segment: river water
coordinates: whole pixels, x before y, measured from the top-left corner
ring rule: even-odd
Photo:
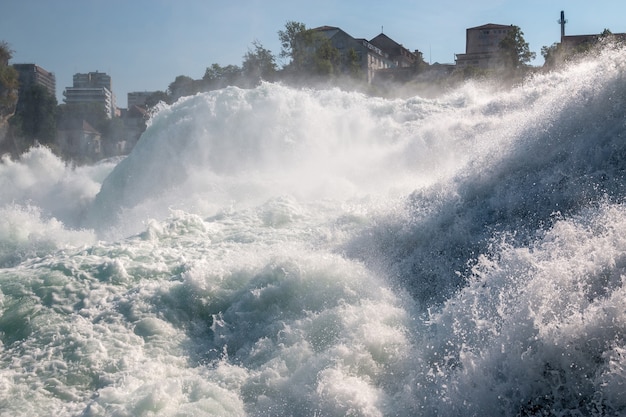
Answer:
[[[531,78],[512,90],[472,82],[436,98],[381,99],[339,90],[308,90],[266,83],[253,90],[230,88],[185,98],[170,106],[162,106],[129,157],[81,167],[69,167],[45,148],[33,148],[16,161],[4,157],[0,170],[0,415],[15,416],[470,416],[620,415],[626,412],[626,53],[615,48],[591,60]]]

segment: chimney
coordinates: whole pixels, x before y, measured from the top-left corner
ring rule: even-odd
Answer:
[[[561,26],[561,43],[563,43],[565,35],[565,25],[567,22],[565,19],[564,11],[561,11],[560,14],[560,19],[558,22]]]

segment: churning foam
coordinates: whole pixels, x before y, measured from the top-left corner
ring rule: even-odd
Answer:
[[[624,51],[617,48],[558,72],[538,75],[516,88],[498,92],[473,83],[438,99],[384,100],[338,90],[316,91],[266,84],[251,90],[231,88],[185,98],[157,113],[131,155],[119,162],[107,161],[93,167],[69,168],[43,148],[33,149],[19,161],[3,159],[0,232],[0,409],[12,415],[252,415],[302,416],[613,415],[626,412],[622,389],[626,380],[626,293],[626,211],[624,203],[626,85]]]

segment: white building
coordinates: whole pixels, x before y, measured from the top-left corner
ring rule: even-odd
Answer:
[[[88,73],[78,73],[73,76],[73,87],[67,87],[63,93],[65,104],[100,103],[104,105],[107,117],[111,118],[117,115],[117,109],[115,96],[112,91],[111,77],[105,73],[101,73],[97,71]]]

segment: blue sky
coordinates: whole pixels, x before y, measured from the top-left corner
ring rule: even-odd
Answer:
[[[561,10],[565,11],[567,20],[566,35],[601,33],[606,27],[615,33],[626,32],[626,3],[622,0],[602,0],[591,2],[587,0],[477,0],[473,1],[449,0],[414,1],[404,0],[373,1],[365,0],[108,0],[0,0],[0,40],[6,41],[15,52],[11,63],[35,63],[56,74],[57,98],[61,103],[63,88],[71,86],[73,73],[95,71],[106,72],[111,76],[119,107],[125,107],[127,92],[165,90],[179,74],[201,79],[206,68],[214,63],[241,65],[243,56],[256,40],[276,55],[281,51],[277,33],[289,21],[303,22],[309,28],[325,25],[338,26],[354,37],[370,39],[383,32],[409,49],[421,50],[427,62],[454,63],[454,53],[463,53],[465,49],[465,29],[487,23],[514,24],[521,28],[531,50],[537,53],[536,65],[542,65],[541,48],[559,41],[560,28],[557,22]]]

